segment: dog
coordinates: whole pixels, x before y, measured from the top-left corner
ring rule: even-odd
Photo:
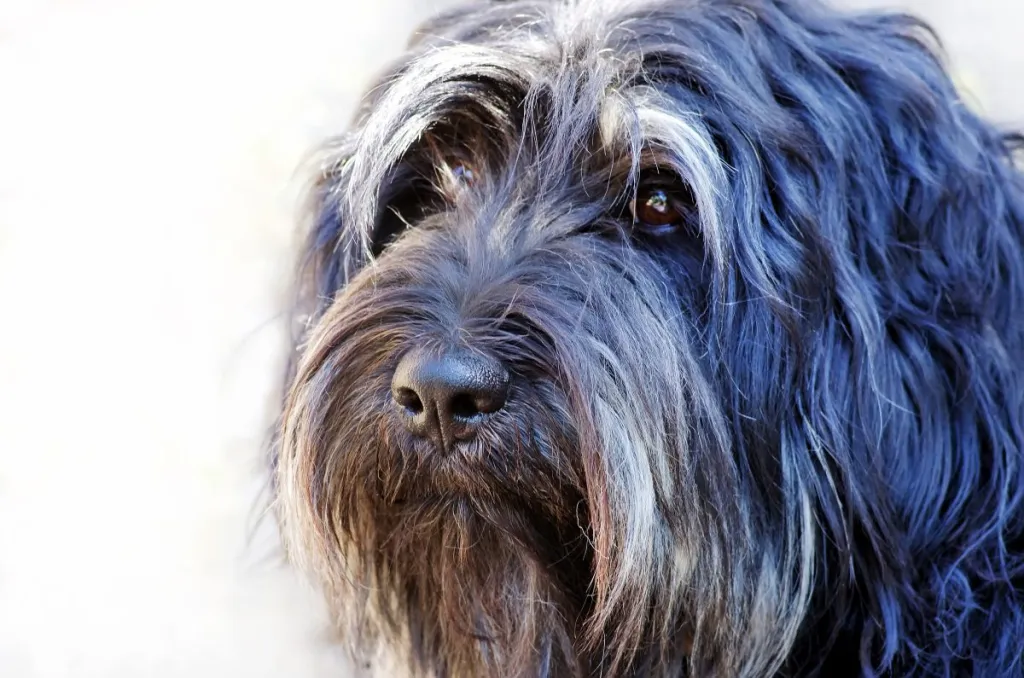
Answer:
[[[302,316],[275,444],[275,501],[288,554],[322,589],[340,633],[358,657],[395,656],[416,676],[1024,676],[1024,177],[1015,161],[1022,136],[999,129],[966,106],[947,73],[937,39],[919,19],[892,13],[844,13],[811,0],[482,0],[428,22],[368,95],[349,129],[325,143],[315,159],[295,309]]]

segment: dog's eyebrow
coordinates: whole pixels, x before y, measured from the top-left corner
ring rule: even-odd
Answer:
[[[365,116],[363,125],[357,132],[343,205],[351,220],[351,227],[367,235],[377,210],[376,188],[419,140],[439,124],[467,117],[478,124],[484,119],[500,125],[511,119],[516,95],[526,92],[536,69],[535,64],[530,58],[507,54],[494,48],[463,44],[429,50],[401,70],[376,95],[372,113]]]

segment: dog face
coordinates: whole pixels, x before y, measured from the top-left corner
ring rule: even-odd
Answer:
[[[318,578],[344,630],[359,648],[392,645],[417,669],[443,675],[691,674],[705,676],[796,674],[845,660],[844,669],[1009,667],[1008,639],[1024,630],[1020,608],[1007,607],[1019,572],[1021,396],[1006,387],[1021,375],[1021,181],[1009,158],[1009,141],[964,108],[914,20],[895,16],[843,16],[813,3],[783,0],[629,2],[493,2],[450,13],[425,27],[397,68],[376,87],[350,130],[326,145],[314,190],[300,306],[308,315],[281,423],[277,457],[280,515],[292,556]],[[963,630],[974,628],[973,656],[965,660]],[[1011,616],[997,629],[987,621],[998,606]],[[971,598],[984,590],[989,609]]]

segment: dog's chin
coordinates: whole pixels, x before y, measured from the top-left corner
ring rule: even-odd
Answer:
[[[434,648],[424,656],[446,657],[441,671],[459,675],[483,675],[496,666],[527,668],[527,675],[575,674],[576,657],[570,620],[579,618],[585,606],[590,567],[588,541],[578,524],[571,530],[537,500],[501,491],[480,479],[487,474],[474,462],[454,457],[437,466],[429,477],[422,477],[394,502],[379,507],[376,525],[380,541],[372,554],[366,554],[390,579],[390,587],[412,597],[399,614],[416,645]]]
[[[446,479],[433,482],[426,486],[414,488],[387,505],[384,510],[392,521],[400,522],[406,529],[418,524],[425,530],[437,529],[438,524],[445,523],[465,532],[475,531],[482,525],[500,527],[520,513],[515,507],[495,499],[491,494],[483,490],[463,487],[455,481],[450,482]]]
[[[563,568],[576,569],[585,562],[588,519],[585,502],[579,493],[549,475],[541,473],[526,475],[513,482],[508,465],[495,466],[492,460],[504,455],[481,455],[478,448],[466,448],[444,455],[434,455],[427,461],[422,460],[401,472],[398,489],[378,505],[377,526],[391,532],[392,538],[432,540],[439,539],[471,545],[472,553],[462,554],[472,561],[489,560],[497,553],[510,549],[540,566],[554,571]],[[392,467],[380,473],[394,472]],[[575,570],[569,578],[579,576]]]

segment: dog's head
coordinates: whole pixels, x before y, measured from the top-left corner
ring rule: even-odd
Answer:
[[[310,317],[291,379],[278,445],[280,511],[291,552],[324,586],[334,610],[360,645],[383,639],[407,647],[415,665],[446,675],[519,675],[692,670],[695,675],[765,675],[795,660],[800,638],[813,637],[819,649],[837,640],[850,616],[865,665],[892,663],[907,630],[888,612],[911,585],[905,561],[924,548],[911,528],[930,518],[941,542],[953,491],[971,481],[940,475],[957,453],[922,454],[921,440],[942,447],[946,377],[955,381],[957,347],[934,348],[946,336],[983,337],[1019,352],[1012,314],[1020,312],[1019,207],[1004,140],[962,106],[918,23],[901,16],[841,16],[812,2],[789,0],[524,2],[474,4],[425,26],[400,64],[375,87],[352,128],[326,146],[312,201],[315,220],[304,261],[302,305]],[[932,490],[913,490],[914,474],[937,484]]]

